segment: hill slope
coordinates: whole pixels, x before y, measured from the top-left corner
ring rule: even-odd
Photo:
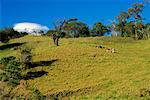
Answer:
[[[57,47],[53,45],[53,41],[48,37],[44,37],[40,36],[36,37],[30,36],[20,38],[16,39],[10,41],[9,46],[4,46],[4,44],[0,43],[0,57],[8,56],[9,55],[13,55],[19,57],[18,50],[12,49],[17,45],[21,46],[25,45],[32,48],[33,62],[44,62],[44,64],[38,65],[28,70],[32,72],[44,70],[47,74],[42,75],[39,77],[27,80],[30,86],[34,85],[45,95],[60,94],[64,94],[69,97],[73,99],[81,99],[86,98],[91,99],[95,98],[108,99],[122,98],[123,99],[138,99],[143,97],[140,97],[142,88],[149,89],[150,87],[150,45],[150,40],[146,40],[136,41],[130,38],[110,37],[98,37],[63,39],[60,40],[60,46]],[[115,48],[116,53],[112,53],[108,52],[104,49],[99,48],[95,47],[100,45],[109,48]],[[22,44],[15,44],[17,43],[24,43]],[[148,98],[148,96],[144,97]],[[45,64],[48,63],[48,65]]]

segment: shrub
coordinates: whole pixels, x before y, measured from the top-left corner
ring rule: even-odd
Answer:
[[[21,48],[21,61],[23,65],[23,69],[27,69],[32,62],[32,58],[31,49],[26,47],[22,47],[24,48]]]
[[[16,59],[16,57],[12,56],[8,56],[10,57],[5,57],[0,60],[0,64],[4,65],[5,66],[11,61]]]
[[[55,33],[56,33],[56,30],[50,30],[46,33],[42,35],[50,36]]]
[[[20,68],[21,64],[19,61],[19,60],[16,59],[16,57],[10,56],[9,57],[5,57],[0,60],[0,65],[1,63],[4,67],[2,71],[2,73],[0,73],[0,80],[6,82],[8,82],[10,85],[15,86],[18,84],[21,78],[21,71],[20,73],[21,69],[21,66]]]
[[[0,41],[4,43],[7,43],[9,41],[8,34],[7,35],[4,31],[0,31]]]
[[[7,28],[0,31],[0,41],[4,43],[8,42],[10,39],[18,38],[24,36],[28,34],[26,32],[20,33],[16,31],[12,28]]]
[[[46,100],[46,96],[45,96],[34,86],[29,86],[28,82],[26,82],[24,83],[25,89],[26,90],[27,90],[29,94],[29,95],[24,94],[24,93],[14,97],[12,98],[15,98],[19,100],[22,99],[20,100],[24,99],[23,100],[25,99],[30,100]]]
[[[31,89],[33,93],[33,99],[41,100],[45,100],[47,98],[36,88],[32,88],[34,89]]]

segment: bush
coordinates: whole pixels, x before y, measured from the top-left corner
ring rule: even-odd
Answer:
[[[4,65],[5,66],[11,61],[16,59],[16,57],[12,56],[8,56],[10,57],[5,57],[0,60],[0,64]]]
[[[0,31],[0,41],[4,43],[7,43],[9,41],[8,34],[7,35],[4,31]]]
[[[38,100],[45,100],[46,98],[37,88],[33,88],[31,89],[33,93],[33,97],[31,98]]]
[[[29,66],[32,62],[32,58],[31,49],[26,47],[22,47],[24,48],[21,48],[21,61],[23,65],[23,69],[25,69],[29,68]]]
[[[5,29],[0,31],[0,41],[4,43],[8,42],[10,39],[18,38],[24,36],[28,34],[26,32],[20,33],[16,31],[12,28],[7,28]]]
[[[24,94],[24,93],[17,96],[13,97],[15,100],[15,98],[20,100],[24,99],[23,100],[25,99],[30,100],[46,100],[46,96],[45,96],[34,86],[29,86],[28,82],[26,82],[24,83],[25,89],[26,90],[28,91],[29,95]]]
[[[10,56],[9,57],[5,57],[0,60],[0,65],[1,63],[4,67],[2,71],[2,73],[0,73],[0,80],[6,82],[8,82],[10,85],[15,86],[18,84],[19,84],[19,82],[21,78],[21,71],[20,73],[21,69],[21,65],[20,61],[15,58],[17,57]]]

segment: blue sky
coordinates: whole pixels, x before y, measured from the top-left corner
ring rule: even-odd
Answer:
[[[96,22],[100,21],[104,23],[105,24],[109,24],[121,11],[125,11],[135,2],[140,1],[142,0],[0,0],[0,28],[8,27],[12,26],[16,23],[25,22],[30,22],[37,23],[48,26],[50,28],[52,28],[55,21],[59,19],[70,18],[74,17],[77,18],[90,26],[91,26]],[[146,18],[146,22],[150,22],[150,5],[147,5],[144,10],[143,12],[143,16]]]

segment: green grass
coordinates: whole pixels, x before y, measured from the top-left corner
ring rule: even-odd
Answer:
[[[140,90],[144,88],[149,89],[150,87],[150,40],[142,40],[136,41],[131,38],[111,37],[98,37],[78,38],[60,39],[60,46],[57,47],[53,45],[53,41],[49,37],[35,36],[26,36],[21,38],[15,39],[10,41],[9,44],[14,43],[20,43],[27,42],[21,46],[25,45],[32,48],[33,60],[35,62],[42,61],[46,61],[57,60],[48,66],[38,66],[34,68],[29,69],[28,71],[37,71],[44,70],[48,72],[48,74],[37,78],[28,80],[29,86],[35,86],[45,95],[57,94],[61,92],[66,93],[66,95],[71,96],[68,98],[75,99],[124,99],[150,99],[150,97],[146,96],[144,97],[140,97]],[[0,50],[0,57],[3,57],[11,55],[19,57],[19,51],[11,48]],[[116,53],[111,53],[107,52],[103,49],[97,48],[98,45],[103,45],[101,46],[115,48]],[[5,44],[0,43],[0,47]]]

